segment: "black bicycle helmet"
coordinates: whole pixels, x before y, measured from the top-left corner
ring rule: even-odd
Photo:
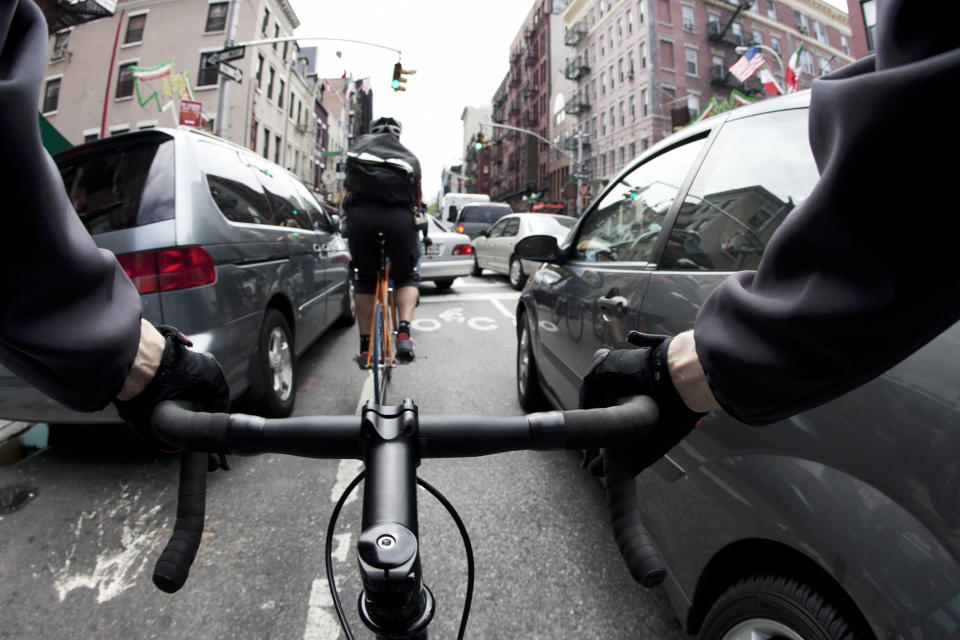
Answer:
[[[398,121],[391,117],[380,117],[371,122],[370,128],[370,132],[375,134],[384,133],[389,133],[399,139],[402,130],[402,126]]]

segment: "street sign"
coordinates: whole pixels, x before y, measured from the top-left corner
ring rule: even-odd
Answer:
[[[329,169],[327,169],[322,172],[321,176],[321,180],[324,184],[329,186],[336,182],[337,177],[335,172]]]
[[[223,49],[218,51],[207,53],[203,58],[205,66],[210,67],[222,62],[230,61],[244,57],[245,53],[245,46],[241,45]]]
[[[202,119],[202,103],[193,101],[181,100],[179,108],[179,124],[194,127],[200,127]]]
[[[239,83],[242,81],[242,70],[235,67],[224,62],[220,62],[219,67],[219,73]]]

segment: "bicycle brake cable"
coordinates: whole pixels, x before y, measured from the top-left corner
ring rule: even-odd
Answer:
[[[445,508],[457,527],[463,540],[467,563],[467,583],[462,614],[457,639],[462,640],[464,636],[471,606],[475,579],[475,565],[472,545],[465,525],[450,501],[437,489],[418,476],[417,483],[432,495]],[[332,562],[332,544],[336,523],[347,498],[365,476],[365,471],[361,471],[344,490],[331,513],[326,536],[325,551],[326,574],[335,610],[347,640],[355,640],[345,614],[336,588]]]

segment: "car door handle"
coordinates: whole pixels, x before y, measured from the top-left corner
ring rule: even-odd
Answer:
[[[597,301],[599,307],[604,311],[616,314],[621,316],[628,309],[629,303],[625,297],[621,296],[613,296],[611,297],[600,297]]]
[[[322,257],[326,257],[327,251],[326,247],[322,245],[314,243],[313,246],[313,250],[318,256]]]

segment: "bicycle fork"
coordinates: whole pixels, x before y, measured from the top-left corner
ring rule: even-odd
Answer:
[[[361,534],[357,544],[357,556],[363,588],[359,598],[359,613],[364,624],[380,638],[426,638],[426,629],[435,611],[434,597],[421,577],[418,537],[416,469],[419,464],[419,428],[417,410],[412,401],[406,399],[401,406],[386,406],[367,404],[363,412],[361,430],[366,471]]]

